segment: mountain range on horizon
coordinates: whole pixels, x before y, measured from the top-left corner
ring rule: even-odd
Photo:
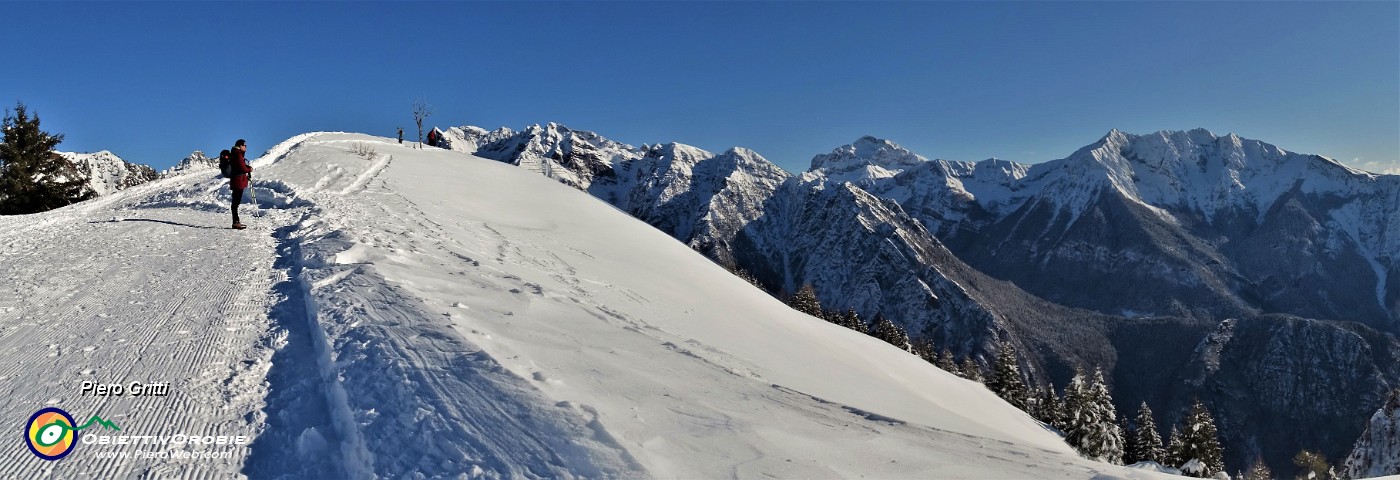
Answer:
[[[782,297],[811,284],[823,305],[871,318],[878,313],[966,359],[989,365],[1001,340],[1014,345],[1033,384],[1063,386],[1075,370],[1101,366],[1110,375],[1120,413],[1147,401],[1169,426],[1199,396],[1217,412],[1231,472],[1260,456],[1276,471],[1288,471],[1292,454],[1307,447],[1339,462],[1400,376],[1400,264],[1392,252],[1400,251],[1400,176],[1362,172],[1323,156],[1289,152],[1266,143],[1199,129],[1136,135],[1115,131],[1061,159],[1031,165],[990,158],[976,163],[931,159],[870,135],[814,157],[807,172],[790,173],[750,150],[736,147],[717,154],[679,143],[632,146],[553,123],[518,130],[456,127],[444,131],[444,147],[519,166],[582,190],[650,224],[725,266],[748,271],[773,295]],[[183,170],[210,161],[198,152],[182,162]]]
[[[735,148],[716,154],[678,143],[634,147],[553,123],[521,130],[456,127],[445,131],[446,147],[517,165],[585,191],[666,232],[721,264],[750,272],[771,293],[781,298],[811,284],[825,307],[890,318],[914,334],[987,365],[1001,340],[1015,345],[1033,383],[1064,385],[1075,370],[1101,366],[1111,375],[1120,412],[1146,401],[1173,421],[1199,396],[1218,412],[1232,472],[1261,455],[1276,471],[1288,471],[1293,453],[1307,447],[1339,460],[1389,389],[1400,384],[1400,264],[1391,252],[1400,251],[1400,176],[1361,172],[1327,157],[1289,152],[1264,142],[1199,129],[1135,135],[1116,130],[1062,159],[1030,165],[994,159],[977,162],[930,160],[887,140],[867,136],[814,158],[808,171],[791,174],[749,149]]]

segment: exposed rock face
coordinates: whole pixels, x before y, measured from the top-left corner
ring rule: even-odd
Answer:
[[[1400,389],[1389,392],[1385,404],[1370,418],[1365,430],[1344,462],[1342,470],[1348,478],[1366,478],[1393,475],[1400,475]]]
[[[154,169],[146,165],[127,162],[106,150],[94,153],[55,152],[74,166],[77,175],[86,177],[88,187],[99,196],[148,182],[160,177]]]
[[[219,165],[219,160],[217,156],[213,157],[208,157],[201,151],[194,151],[188,156],[180,161],[178,164],[171,168],[161,172],[160,177],[166,177],[197,170],[210,169],[217,169]]]
[[[1277,471],[1291,471],[1291,457],[1303,448],[1320,452],[1334,460],[1347,454],[1365,419],[1383,400],[1387,385],[1400,385],[1400,346],[1393,337],[1354,323],[1303,319],[1282,314],[1223,320],[1198,346],[1177,376],[1180,383],[1162,391],[1164,396],[1149,399],[1167,407],[1163,412],[1183,414],[1196,396],[1202,398],[1216,413],[1221,440],[1227,447],[1227,461],[1234,465],[1247,465],[1257,452]]]

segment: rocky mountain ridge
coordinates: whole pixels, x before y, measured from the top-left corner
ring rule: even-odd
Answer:
[[[86,178],[88,187],[96,195],[100,196],[147,182],[159,178],[159,174],[150,166],[128,162],[111,152],[106,150],[92,153],[56,152],[54,153],[69,162],[74,168],[75,174]]]
[[[1366,250],[1388,246],[1396,221],[1386,189],[1396,178],[1349,170],[1322,157],[1293,154],[1259,142],[1195,131],[1136,136],[1117,131],[1061,160],[1031,166],[993,159],[975,163],[928,159],[871,136],[814,158],[811,171],[792,175],[753,152],[739,147],[718,155],[678,143],[633,147],[553,123],[519,130],[463,127],[446,131],[447,147],[524,167],[583,190],[647,222],[723,264],[752,272],[768,290],[782,296],[810,283],[826,307],[854,310],[867,319],[878,312],[961,356],[989,360],[999,339],[1015,344],[1033,382],[1063,384],[1076,368],[1104,367],[1111,374],[1118,406],[1124,411],[1146,400],[1171,423],[1197,395],[1217,409],[1232,466],[1262,455],[1280,472],[1298,448],[1313,448],[1340,457],[1339,438],[1356,438],[1359,418],[1374,410],[1387,386],[1400,384],[1400,365],[1391,312],[1378,301],[1396,298],[1390,260]],[[1331,368],[1313,353],[1338,348],[1369,353],[1348,357],[1349,369]],[[1275,387],[1312,382],[1342,386],[1301,402],[1291,390]],[[1239,401],[1236,391],[1280,395],[1264,401]],[[1248,423],[1264,413],[1283,422]],[[1294,186],[1269,175],[1278,169]],[[1263,384],[1239,383],[1250,378],[1271,379]]]

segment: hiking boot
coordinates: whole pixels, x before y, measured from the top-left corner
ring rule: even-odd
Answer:
[[[244,229],[247,227],[246,226],[240,223],[236,223],[231,226],[232,229]]]

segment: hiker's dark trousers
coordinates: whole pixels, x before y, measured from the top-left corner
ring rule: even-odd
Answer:
[[[231,207],[233,224],[239,224],[240,222],[238,211],[240,205],[242,201],[244,190],[242,189],[231,188],[232,196]]]

